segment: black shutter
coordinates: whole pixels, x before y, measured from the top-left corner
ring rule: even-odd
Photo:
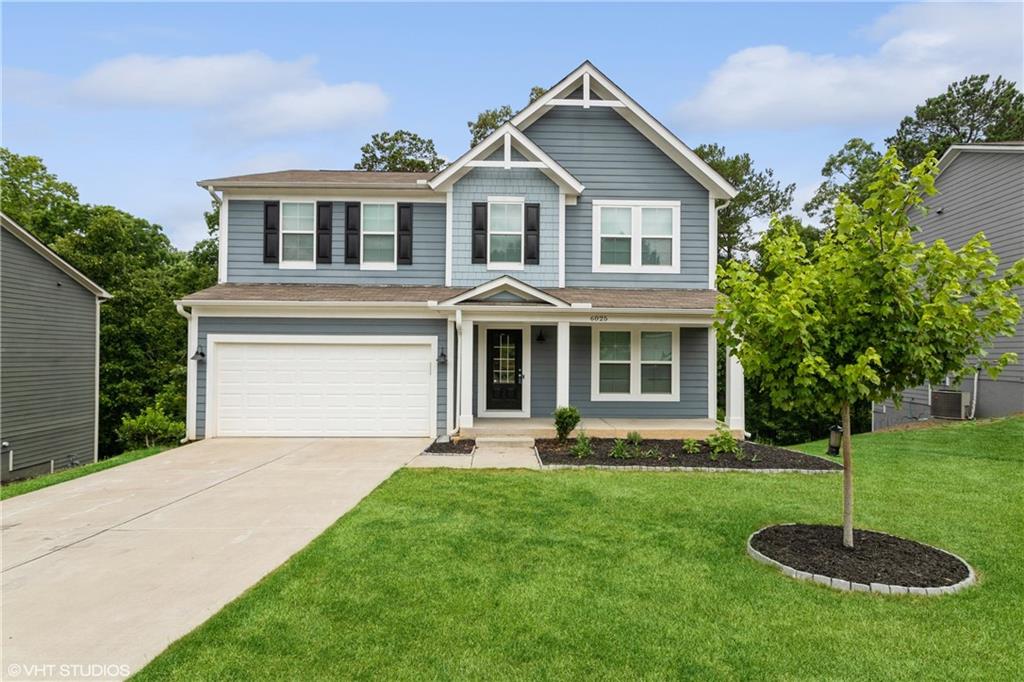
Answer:
[[[319,264],[330,264],[332,260],[332,202],[318,202],[316,207],[317,211],[316,238],[316,262]]]
[[[487,203],[472,203],[472,263],[487,263]]]
[[[402,265],[408,265],[412,264],[413,225],[413,205],[410,203],[399,203],[397,207],[397,264]]]
[[[280,209],[279,202],[268,202],[264,203],[263,259],[265,263],[277,263],[279,260],[279,228],[280,223],[279,219]]]
[[[539,264],[539,213],[540,205],[536,203],[525,204],[524,229],[525,234],[524,247],[524,264]]]
[[[361,214],[360,203],[356,202],[347,202],[345,206],[345,264],[356,264],[360,263],[360,218]]]

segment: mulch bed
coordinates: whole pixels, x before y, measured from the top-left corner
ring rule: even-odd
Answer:
[[[435,441],[424,451],[433,454],[472,454],[476,444],[474,439],[461,439],[457,441],[453,440],[446,442]]]
[[[800,524],[770,526],[757,533],[749,542],[753,548],[768,557],[797,570],[865,584],[878,583],[911,587],[942,587],[954,585],[967,578],[969,574],[968,567],[958,558],[934,548],[914,541],[865,530],[854,530],[854,549],[847,549],[842,544],[842,528],[837,526]]]
[[[745,441],[741,443],[742,451],[741,458],[728,454],[718,456],[717,460],[712,460],[710,450],[703,442],[699,453],[691,454],[682,452],[680,439],[666,440],[657,439],[643,440],[639,449],[643,453],[654,450],[653,456],[623,459],[609,457],[615,440],[608,438],[591,438],[593,454],[586,458],[578,458],[571,453],[573,439],[561,444],[557,439],[536,439],[535,444],[543,464],[627,466],[694,467],[755,470],[764,469],[787,469],[842,470],[841,464],[787,449]]]

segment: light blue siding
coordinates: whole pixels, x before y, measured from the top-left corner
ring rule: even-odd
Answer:
[[[345,214],[343,202],[335,202],[332,214],[332,264],[318,264],[315,270],[298,270],[280,269],[277,263],[264,264],[263,259],[263,202],[255,200],[229,200],[228,219],[228,266],[227,281],[232,282],[279,282],[369,284],[444,285],[445,231],[445,205],[441,203],[413,203],[413,264],[400,266],[395,271],[363,271],[358,264],[345,264],[344,241]]]
[[[199,317],[198,342],[200,348],[206,348],[207,335],[211,333],[256,334],[335,335],[404,335],[437,336],[438,349],[446,349],[447,329],[445,320],[419,319],[340,319],[318,318],[231,318]],[[206,391],[206,363],[199,363],[197,369],[196,422],[196,435],[201,439],[205,433]],[[446,433],[447,377],[447,366],[438,365],[437,390],[437,427],[439,435]]]
[[[539,418],[552,417],[556,405],[557,377],[557,326],[533,326],[531,330],[531,363],[532,367],[531,386],[531,416]],[[544,343],[539,343],[536,339],[542,331],[545,338]]]
[[[608,108],[554,108],[523,132],[585,185],[585,190],[577,204],[566,208],[566,286],[648,288],[677,287],[708,288],[709,212],[708,191],[620,116]],[[679,200],[681,204],[680,257],[681,270],[679,274],[625,274],[592,272],[592,203],[593,199],[628,199]]]
[[[505,169],[475,168],[464,176],[454,185],[452,197],[453,207],[452,286],[475,286],[506,274],[537,287],[558,287],[558,187],[538,169]],[[487,264],[472,264],[472,202],[486,202],[488,196],[510,196],[525,197],[526,203],[540,203],[540,262],[536,265],[526,265],[523,270],[487,270]]]

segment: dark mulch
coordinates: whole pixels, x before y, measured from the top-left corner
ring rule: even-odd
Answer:
[[[967,565],[951,555],[914,541],[865,530],[854,530],[854,549],[847,549],[842,544],[842,528],[838,526],[796,524],[767,527],[751,539],[752,547],[766,556],[798,570],[865,584],[878,583],[911,587],[940,587],[953,585],[967,578],[969,574]]]
[[[435,441],[424,451],[433,454],[471,454],[475,446],[475,439],[461,439],[457,441],[453,440],[446,442]]]
[[[721,455],[715,460],[711,459],[710,449],[702,441],[700,452],[693,454],[684,453],[681,448],[681,440],[665,440],[657,439],[643,440],[639,449],[643,454],[653,450],[653,455],[627,459],[616,459],[609,456],[615,439],[605,438],[592,438],[593,455],[586,458],[576,458],[571,451],[573,440],[561,443],[555,439],[536,439],[535,444],[544,464],[624,466],[707,467],[727,469],[794,469],[841,470],[841,466],[834,462],[787,449],[745,441],[742,444],[742,456]]]

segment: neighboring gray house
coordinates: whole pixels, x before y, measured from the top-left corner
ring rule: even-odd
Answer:
[[[593,65],[586,61],[490,136],[437,174],[290,170],[198,181],[221,201],[219,284],[177,302],[189,322],[187,437],[242,436],[441,436],[549,422],[556,406],[572,404],[611,430],[646,419],[706,435],[716,424],[716,340],[712,326],[717,248],[717,211],[737,193],[733,187]],[[741,369],[730,361],[726,422],[737,433],[743,430]]]
[[[100,304],[111,296],[5,215],[0,213],[0,392],[0,435],[4,444],[0,465],[0,479],[7,481],[97,460],[99,361],[99,326]]]
[[[940,173],[936,181],[937,194],[924,200],[929,213],[919,218],[920,238],[926,241],[944,239],[951,248],[958,248],[979,231],[983,231],[1000,260],[999,274],[1024,256],[1024,141],[987,144],[954,145],[939,160]],[[939,385],[918,387],[904,392],[901,407],[897,410],[891,402],[873,405],[873,429],[933,417],[992,417],[1024,412],[1024,336],[1024,319],[1018,323],[1015,335],[996,339],[989,353],[997,355],[1012,351],[1018,354],[1021,362],[1008,366],[995,381],[983,372],[978,375],[977,388],[973,376],[966,379],[958,386]],[[1017,300],[1022,300],[1024,291],[1016,289]]]

